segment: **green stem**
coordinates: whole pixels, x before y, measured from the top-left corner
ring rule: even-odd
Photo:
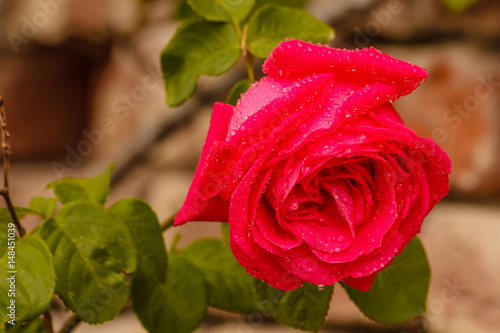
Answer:
[[[182,238],[181,234],[178,234],[178,233],[174,235],[174,237],[170,250],[170,252],[176,252],[177,250],[177,246],[179,242],[180,242]]]
[[[234,25],[236,30],[238,34],[238,35],[242,36],[242,32],[236,19],[232,16],[231,15],[233,25]]]
[[[77,314],[74,314],[64,325],[62,329],[61,328],[60,333],[69,333],[73,331],[78,325],[82,320]]]
[[[253,71],[253,61],[254,59],[252,54],[247,51],[245,57],[245,63],[248,75],[249,80],[254,83],[255,79]]]
[[[173,225],[175,221],[175,216],[179,213],[177,212],[171,216],[163,222],[160,225],[161,231],[163,232],[169,229]]]
[[[255,80],[254,72],[253,70],[254,58],[252,54],[248,51],[246,43],[246,38],[248,25],[245,25],[244,28],[242,36],[242,42],[241,47],[243,54],[247,71],[248,77],[248,79],[252,82],[256,81]]]
[[[33,235],[38,229],[40,225],[37,225],[25,234],[26,237],[29,236]]]

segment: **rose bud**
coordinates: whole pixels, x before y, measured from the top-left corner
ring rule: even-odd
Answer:
[[[292,40],[282,43],[271,52],[262,69],[268,75],[253,85],[241,98],[236,107],[220,103],[215,104],[208,134],[194,178],[185,202],[175,220],[175,226],[191,221],[213,221],[228,222],[230,226],[230,247],[237,261],[252,275],[281,290],[292,290],[307,282],[318,285],[331,285],[340,280],[359,290],[368,290],[377,274],[397,256],[420,230],[424,217],[449,190],[448,177],[451,167],[449,158],[432,140],[418,136],[404,124],[391,103],[414,90],[427,75],[422,68],[390,57],[373,48],[349,51]]]

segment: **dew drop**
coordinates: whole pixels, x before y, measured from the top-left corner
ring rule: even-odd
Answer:
[[[325,286],[323,285],[318,285],[318,289],[319,291],[323,291],[325,288]]]

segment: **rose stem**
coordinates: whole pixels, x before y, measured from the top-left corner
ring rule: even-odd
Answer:
[[[248,51],[246,43],[246,38],[248,25],[245,25],[243,30],[241,47],[245,61],[245,63],[248,75],[248,79],[252,82],[256,81],[255,80],[253,69],[254,58],[252,54]]]
[[[170,228],[172,226],[173,226],[175,220],[175,216],[176,216],[178,212],[176,212],[168,218],[163,222],[160,225],[161,231],[163,232]]]

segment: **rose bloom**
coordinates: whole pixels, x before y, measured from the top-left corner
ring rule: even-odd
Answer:
[[[241,98],[236,107],[220,103],[215,104],[208,134],[194,178],[185,202],[175,221],[176,226],[191,221],[222,221],[230,224],[230,247],[237,261],[252,275],[281,290],[292,290],[307,282],[318,285],[331,285],[339,280],[359,290],[368,290],[377,274],[397,256],[420,230],[424,217],[449,190],[448,177],[451,168],[449,158],[432,140],[418,136],[405,125],[391,104],[396,99],[411,92],[428,76],[422,68],[390,57],[373,48],[354,51],[342,50],[293,40],[281,43],[272,52],[262,68],[268,76],[253,85]]]

